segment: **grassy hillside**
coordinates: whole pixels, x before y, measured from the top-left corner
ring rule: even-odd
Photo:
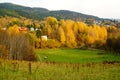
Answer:
[[[58,62],[63,62],[78,63],[84,63],[99,62],[114,61],[120,61],[120,56],[112,54],[108,52],[106,52],[102,50],[87,50],[73,49],[49,49],[45,50],[47,49],[44,49],[40,50],[36,50],[36,54],[37,52],[39,56],[39,60],[42,61]]]

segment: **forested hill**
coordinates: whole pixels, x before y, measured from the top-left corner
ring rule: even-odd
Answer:
[[[0,16],[5,16],[5,15],[17,17],[23,16],[24,17],[34,19],[43,19],[48,16],[52,16],[57,18],[58,19],[62,19],[62,18],[66,19],[79,20],[84,20],[89,18],[92,19],[99,21],[97,20],[103,20],[100,18],[95,16],[89,15],[84,14],[76,12],[65,10],[50,11],[50,10],[43,8],[35,8],[27,7],[23,6],[10,3],[0,3]]]

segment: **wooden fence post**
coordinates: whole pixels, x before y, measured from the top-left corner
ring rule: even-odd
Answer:
[[[32,74],[32,67],[30,66],[32,66],[30,61],[28,65],[29,69],[29,73]]]

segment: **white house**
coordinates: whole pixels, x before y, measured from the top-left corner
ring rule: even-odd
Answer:
[[[4,27],[0,29],[5,30],[8,29]]]
[[[32,27],[31,26],[30,31],[34,31],[34,28]]]
[[[41,37],[42,40],[47,41],[47,35],[44,35],[42,36]]]

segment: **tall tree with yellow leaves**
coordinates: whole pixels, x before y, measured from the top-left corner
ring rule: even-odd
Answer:
[[[50,38],[55,39],[57,38],[58,28],[58,22],[56,18],[54,17],[47,17],[46,20],[45,26],[48,27],[48,31],[51,31],[51,35],[50,36],[49,34]]]
[[[67,21],[66,30],[66,45],[69,47],[76,47],[76,39],[74,33],[72,29],[74,22],[70,20]]]
[[[59,27],[59,39],[62,44],[64,44],[66,40],[64,31],[62,27]]]

